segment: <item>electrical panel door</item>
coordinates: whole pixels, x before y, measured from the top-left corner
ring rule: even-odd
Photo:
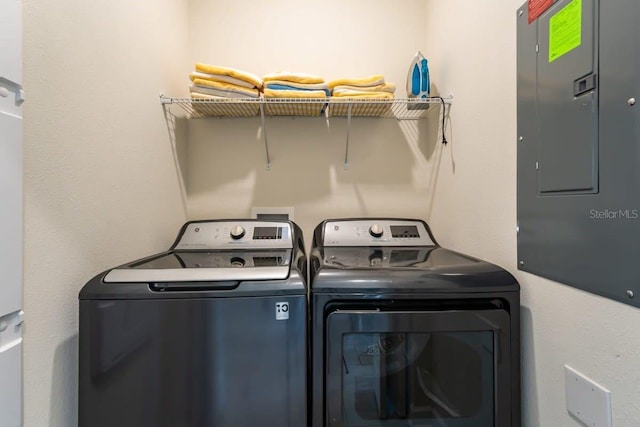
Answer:
[[[635,104],[640,98],[640,29],[637,24],[640,8],[638,0],[557,0],[533,22],[528,22],[527,3],[517,10],[518,121],[517,152],[518,265],[519,269],[635,306],[640,306],[640,147],[640,105]]]
[[[572,7],[576,8],[575,13],[579,12],[579,4],[572,4],[575,0],[562,0],[557,2],[544,14],[538,19],[537,86],[537,109],[539,113],[540,149],[538,165],[539,173],[539,191],[543,196],[561,192],[597,192],[598,102],[597,67],[598,53],[596,39],[597,31],[594,0],[582,0],[582,15],[580,19],[580,28],[576,28],[575,39],[580,38],[580,44],[559,57],[557,43],[553,38],[562,37],[570,37],[570,34],[558,34],[557,25],[576,25],[576,23],[564,21],[560,24],[556,22],[558,14],[562,12],[563,8]]]

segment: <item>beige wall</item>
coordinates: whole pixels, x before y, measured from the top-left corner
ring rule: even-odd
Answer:
[[[27,98],[24,108],[25,126],[25,307],[26,317],[24,378],[25,382],[25,427],[68,427],[77,425],[77,294],[82,285],[94,275],[108,267],[168,247],[185,216],[167,130],[158,98],[160,91],[177,90],[180,78],[186,71],[186,0],[122,1],[75,1],[40,0],[24,2],[25,48],[24,82]]]
[[[494,0],[483,2],[462,0],[427,0],[428,53],[436,80],[443,91],[453,91],[456,100],[451,115],[453,142],[443,153],[431,224],[443,245],[493,261],[516,274],[522,286],[524,409],[524,427],[577,427],[581,425],[567,414],[565,401],[563,365],[567,364],[611,390],[615,427],[636,426],[640,417],[640,369],[637,363],[640,346],[636,326],[640,324],[640,310],[524,273],[518,273],[516,266],[516,11],[523,1]]]

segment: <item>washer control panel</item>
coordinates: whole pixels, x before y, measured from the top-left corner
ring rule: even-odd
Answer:
[[[180,250],[240,249],[292,249],[293,245],[291,224],[283,222],[247,221],[212,221],[205,222],[190,223],[180,237],[175,249]]]
[[[250,251],[220,251],[210,252],[206,251],[184,252],[175,253],[174,255],[184,266],[184,268],[253,268],[272,267],[289,266],[291,258],[291,249],[271,250]]]
[[[435,246],[423,222],[418,220],[368,219],[364,220],[347,220],[329,221],[325,223],[324,229],[323,246],[328,247],[378,246]]]

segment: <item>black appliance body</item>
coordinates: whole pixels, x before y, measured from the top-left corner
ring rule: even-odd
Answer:
[[[312,427],[521,427],[520,413],[519,285],[508,272],[492,264],[438,246],[425,222],[419,220],[379,219],[326,220],[315,229],[310,259],[311,343],[312,364],[311,377]]]
[[[103,272],[87,283],[80,292],[79,373],[79,427],[243,427],[268,426],[305,427],[307,422],[307,323],[306,258],[301,230],[292,222],[241,220],[190,221],[183,226],[175,243],[168,251]]]

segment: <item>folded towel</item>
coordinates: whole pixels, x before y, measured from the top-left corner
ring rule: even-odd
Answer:
[[[247,97],[255,98],[259,97],[259,91],[256,89],[251,89],[227,83],[218,82],[210,80],[199,79],[195,79],[193,83],[198,87],[215,90],[219,93],[223,92],[230,95],[219,95],[221,96],[237,97],[232,95],[243,95],[239,97]]]
[[[211,95],[194,91],[190,91],[190,95],[192,99],[205,99],[209,100],[213,99],[218,100],[228,99],[227,97]]]
[[[298,83],[305,84],[320,84],[325,83],[325,80],[321,77],[304,73],[280,72],[276,72],[278,73],[273,73],[263,76],[263,80],[265,83],[271,81],[282,81]]]
[[[200,95],[207,96],[211,96],[216,98],[239,99],[247,99],[245,98],[257,99],[259,95],[256,90],[256,95],[248,96],[247,94],[231,91],[220,90],[201,86],[190,85],[189,89],[192,96],[195,94]]]
[[[265,85],[265,89],[273,90],[288,91],[306,91],[323,90],[328,97],[330,94],[329,88],[325,89],[311,89],[300,87],[305,85],[292,86],[283,84],[274,84],[270,82]],[[315,86],[314,84],[309,86]]]
[[[271,80],[266,82],[265,83],[264,87],[272,87],[275,85],[280,85],[292,87],[299,89],[306,90],[328,90],[328,85],[325,83],[309,84],[311,83],[298,83],[289,81],[281,80]]]
[[[266,88],[264,90],[264,97],[267,98],[320,98],[322,99],[327,98],[327,93],[322,90],[274,90]]]
[[[259,88],[262,86],[262,79],[259,77],[251,73],[245,71],[239,70],[233,68],[217,66],[200,63],[196,63],[195,70],[198,72],[214,75],[222,75],[231,77],[248,82]]]
[[[361,78],[345,78],[332,81],[328,84],[329,88],[332,89],[337,86],[344,85],[363,87],[364,86],[375,86],[385,84],[384,75],[372,75],[372,76]]]
[[[234,84],[235,85],[252,89],[257,87],[254,84],[249,82],[224,75],[219,75],[209,74],[198,72],[192,72],[189,76],[191,81],[198,79],[209,80],[221,82]]]
[[[374,92],[362,91],[346,90],[342,90],[337,93],[334,90],[333,97],[336,98],[345,98],[376,99],[387,99],[391,100],[394,99],[394,94],[387,92]]]
[[[385,92],[394,93],[396,89],[396,85],[393,83],[384,83],[384,84],[373,86],[363,86],[341,85],[337,86],[332,89],[335,94],[337,91],[346,90],[364,91],[371,92]]]

